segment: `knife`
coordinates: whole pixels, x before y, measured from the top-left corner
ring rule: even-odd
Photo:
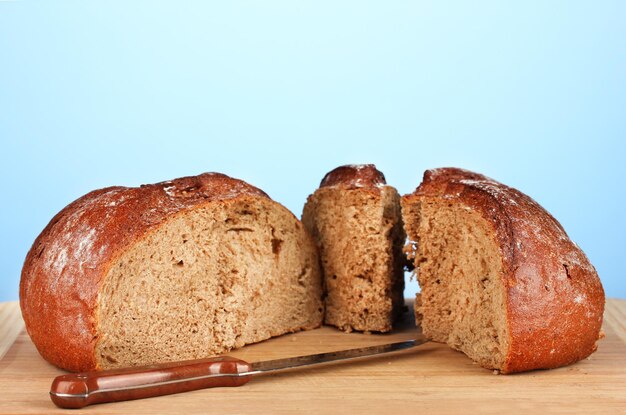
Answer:
[[[254,375],[337,361],[355,359],[403,350],[422,344],[429,340],[420,335],[417,339],[368,347],[280,359],[249,363],[242,360],[227,356],[160,364],[147,366],[68,374],[56,377],[51,385],[50,396],[55,405],[62,408],[81,408],[92,404],[139,399],[184,392],[211,387],[242,386]]]

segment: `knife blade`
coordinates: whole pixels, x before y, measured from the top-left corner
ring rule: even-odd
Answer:
[[[54,404],[62,408],[81,408],[92,404],[140,399],[214,387],[240,386],[246,383],[255,375],[339,361],[351,360],[393,352],[414,347],[429,341],[421,334],[416,338],[411,340],[367,347],[249,363],[242,360],[226,356],[204,359],[168,363],[146,366],[67,374],[56,377],[51,385],[50,396]]]

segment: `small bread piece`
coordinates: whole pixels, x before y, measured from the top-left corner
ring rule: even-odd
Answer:
[[[519,191],[476,173],[454,168],[445,168],[426,171],[423,182],[414,193],[402,197],[403,216],[413,252],[421,295],[416,307],[423,333],[435,341],[446,343],[463,352],[484,367],[506,373],[559,367],[581,360],[595,351],[600,334],[605,298],[604,292],[596,271],[582,251],[572,242],[558,222],[534,200]]]
[[[387,186],[383,174],[370,164],[343,166],[336,168],[325,176],[319,187],[308,199],[304,207],[302,221],[317,242],[321,255],[326,291],[326,306],[325,323],[346,330],[386,332],[392,329],[392,324],[402,311],[403,305],[404,273],[403,267],[406,260],[402,252],[406,237],[403,228],[398,193],[393,187]]]
[[[294,215],[260,190],[242,181],[218,173],[208,173],[136,188],[112,187],[94,191],[73,202],[54,217],[34,243],[24,263],[20,288],[21,308],[28,332],[41,355],[51,363],[71,371],[82,371],[207,357],[286,333],[320,326],[323,315],[321,275],[317,250],[314,242]]]

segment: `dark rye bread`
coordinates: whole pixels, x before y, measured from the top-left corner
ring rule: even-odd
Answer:
[[[21,308],[28,333],[42,356],[51,363],[72,372],[206,357],[285,333],[321,326],[323,312],[321,277],[316,246],[300,222],[284,207],[253,186],[221,174],[209,173],[136,188],[111,187],[91,192],[72,203],[56,215],[33,244],[23,267],[20,289]]]
[[[319,187],[308,199],[304,207],[302,221],[313,236],[320,250],[326,290],[325,304],[326,308],[325,323],[346,330],[386,332],[392,329],[393,322],[401,313],[403,305],[404,273],[403,268],[405,261],[402,249],[406,238],[403,228],[398,193],[393,187],[387,186],[383,174],[372,165],[340,166],[325,176]]]
[[[572,242],[560,224],[534,200],[519,191],[476,173],[454,168],[444,168],[426,171],[423,182],[415,192],[402,198],[403,215],[421,290],[416,306],[424,334],[436,341],[447,343],[452,347],[465,353],[484,367],[507,373],[563,366],[585,358],[595,351],[601,327],[605,299],[598,275],[583,252]]]

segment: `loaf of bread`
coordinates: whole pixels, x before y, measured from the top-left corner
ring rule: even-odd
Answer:
[[[400,198],[395,188],[386,185],[384,175],[372,165],[339,166],[324,177],[319,188],[308,199],[304,207],[302,221],[313,236],[320,250],[326,291],[325,303],[326,307],[325,323],[347,331],[354,330],[384,332],[391,330],[394,320],[400,315],[403,305],[404,269],[405,258],[402,249],[406,239],[400,211]]]
[[[600,334],[604,305],[604,293],[596,271],[585,255],[570,239],[560,224],[534,200],[521,192],[476,173],[452,168],[428,170],[416,192],[402,197],[403,216],[421,290],[416,307],[424,334],[435,341],[443,342],[464,353],[484,367],[507,373],[563,366],[585,358],[595,351]]]
[[[82,371],[207,357],[285,333],[320,326],[323,316],[321,274],[316,246],[300,222],[284,207],[253,186],[221,174],[209,173],[136,188],[111,187],[91,192],[72,203],[55,216],[37,239],[28,254],[23,268],[20,289],[21,308],[28,333],[42,356],[55,365],[71,371]]]

